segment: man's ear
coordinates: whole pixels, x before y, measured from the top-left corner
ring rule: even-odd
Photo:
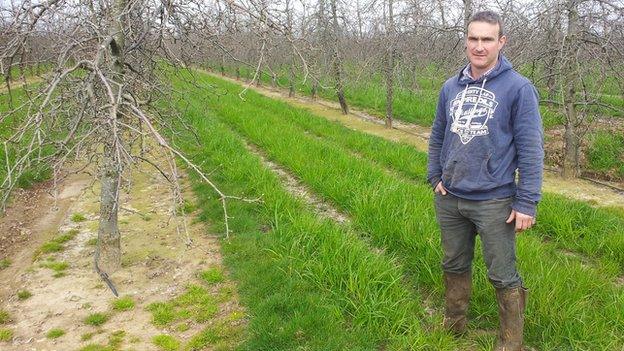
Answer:
[[[501,47],[501,48],[505,45],[507,41],[507,37],[504,35],[499,38],[499,43]]]

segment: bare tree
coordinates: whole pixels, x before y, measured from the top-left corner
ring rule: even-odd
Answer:
[[[162,2],[155,0],[116,0],[96,2],[84,1],[49,0],[39,3],[29,2],[2,9],[3,16],[12,18],[10,24],[2,30],[1,37],[9,38],[0,51],[2,74],[7,78],[15,66],[23,64],[35,36],[44,36],[48,39],[46,50],[52,55],[51,68],[41,77],[42,82],[26,92],[26,98],[17,106],[0,117],[1,122],[13,117],[20,121],[13,132],[4,142],[6,175],[0,188],[4,205],[21,175],[35,165],[45,164],[51,167],[56,185],[70,167],[70,160],[83,161],[77,171],[90,167],[98,171],[101,187],[98,241],[94,262],[95,269],[116,294],[108,275],[118,269],[121,261],[120,236],[118,225],[119,197],[122,185],[129,182],[129,172],[138,162],[146,162],[154,166],[172,185],[172,213],[176,213],[182,202],[176,162],[181,161],[211,186],[221,199],[225,217],[226,235],[229,235],[226,199],[235,198],[222,193],[195,164],[180,152],[168,139],[184,128],[191,131],[173,109],[156,106],[155,101],[171,101],[171,90],[166,82],[176,73],[169,65],[187,65],[189,54],[194,55],[196,50],[181,50],[181,46],[201,48],[204,43],[196,42],[200,31],[215,32],[210,25],[212,9],[201,2],[181,1]],[[168,169],[150,160],[143,147],[146,138],[151,140],[167,160]],[[185,223],[176,221],[178,231],[184,231]],[[191,244],[187,235],[186,244]]]
[[[563,101],[565,112],[565,149],[563,167],[563,177],[575,177],[579,175],[579,137],[577,128],[580,127],[579,115],[575,106],[576,100],[576,96],[577,74],[579,73],[576,68],[578,64],[579,40],[580,29],[578,8],[580,1],[576,0],[567,0],[565,6],[567,17],[567,30],[564,41],[564,46],[561,51],[562,57]]]
[[[387,45],[388,45],[384,61],[385,61],[384,66],[386,82],[386,117],[385,124],[386,128],[392,128],[393,119],[394,81],[394,71],[396,52],[396,31],[393,10],[393,0],[388,0],[387,3],[388,8],[387,19]]]
[[[330,4],[332,19],[331,41],[330,45],[331,49],[331,54],[332,66],[335,83],[335,89],[341,108],[343,114],[348,114],[349,109],[344,94],[344,87],[342,67],[342,58],[340,52],[340,28],[338,22],[338,18],[336,4],[336,0],[330,0]],[[320,0],[322,4],[325,0]]]
[[[540,79],[546,82],[547,97],[541,101],[554,108],[558,108],[562,115],[564,122],[562,174],[566,177],[578,177],[581,172],[581,158],[583,141],[596,122],[609,114],[624,114],[624,110],[605,99],[605,82],[611,77],[616,77],[622,73],[613,63],[624,59],[616,38],[622,36],[610,23],[621,23],[624,12],[624,6],[616,2],[583,0],[564,0],[551,3],[539,14],[544,18],[540,23],[547,28],[536,28],[542,31],[542,35],[534,37],[535,41],[546,41],[546,45],[540,46],[541,50],[536,51],[540,66],[544,67],[544,73]],[[624,91],[620,86],[620,95]]]

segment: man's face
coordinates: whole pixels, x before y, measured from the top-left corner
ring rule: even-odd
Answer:
[[[469,24],[466,42],[466,53],[467,57],[470,62],[473,73],[477,73],[482,74],[496,64],[498,57],[500,51],[506,42],[506,36],[499,37],[499,25],[485,22],[473,22]]]

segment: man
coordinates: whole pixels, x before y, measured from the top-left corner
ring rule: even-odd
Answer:
[[[506,42],[500,17],[493,12],[485,11],[475,14],[469,21],[466,40],[466,54],[469,64],[456,75],[447,81],[441,90],[429,145],[428,179],[434,189],[436,214],[441,231],[444,255],[442,264],[445,288],[445,313],[444,324],[450,331],[460,334],[465,331],[467,319],[466,315],[471,289],[471,271],[476,233],[480,235],[489,280],[495,288],[499,309],[500,327],[496,351],[521,350],[527,289],[523,287],[516,265],[515,247],[516,233],[528,229],[535,223],[536,205],[540,199],[543,165],[543,134],[538,106],[538,94],[533,85],[514,70],[501,51]],[[515,173],[518,169],[519,179],[516,185]]]

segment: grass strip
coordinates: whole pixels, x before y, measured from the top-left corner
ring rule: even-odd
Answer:
[[[230,224],[236,234],[228,241],[223,241],[225,261],[232,271],[233,278],[238,281],[243,300],[251,312],[249,339],[243,347],[247,349],[330,349],[371,350],[383,345],[389,349],[427,349],[444,350],[457,349],[457,343],[445,333],[422,329],[427,317],[419,303],[420,298],[402,284],[401,270],[392,258],[373,252],[350,228],[312,214],[304,203],[286,192],[276,176],[262,165],[260,159],[246,151],[242,142],[224,126],[213,121],[209,113],[205,113],[203,104],[196,100],[186,108],[186,118],[192,123],[201,139],[201,147],[182,139],[181,144],[206,171],[215,171],[210,175],[227,193],[253,197],[263,195],[263,204],[230,202],[229,212],[232,217]],[[220,203],[206,185],[195,182],[195,188],[204,219],[214,223],[222,222]]]
[[[355,226],[361,231],[370,233],[374,243],[396,254],[412,266],[414,282],[441,292],[439,235],[432,206],[432,193],[429,186],[416,184],[388,174],[379,166],[369,161],[355,158],[344,150],[305,134],[280,114],[254,106],[254,101],[268,99],[250,91],[246,97],[247,103],[241,103],[236,94],[240,87],[212,78],[205,77],[206,81],[230,93],[208,102],[221,120],[233,126],[253,142],[265,150],[270,158],[286,166],[315,191],[351,214]],[[624,308],[624,293],[612,284],[611,277],[601,270],[585,265],[578,257],[564,255],[552,244],[543,242],[536,237],[524,235],[519,237],[519,265],[532,291],[527,322],[527,341],[544,349],[563,348],[595,350],[611,349],[624,346],[624,316],[620,313]],[[485,279],[482,263],[477,262],[472,313],[478,317],[477,326],[494,328],[497,314],[492,291]]]

